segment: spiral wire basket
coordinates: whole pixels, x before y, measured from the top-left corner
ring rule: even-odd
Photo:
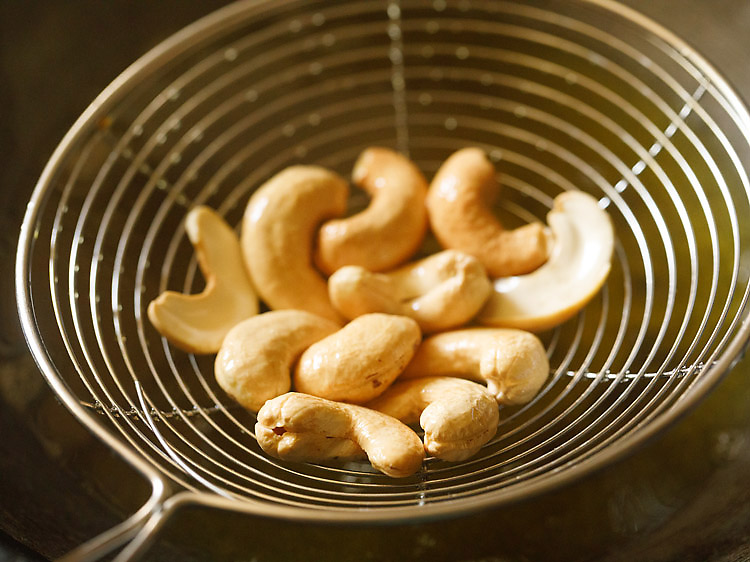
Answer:
[[[343,2],[287,0],[264,2],[250,0],[228,6],[180,32],[135,63],[96,99],[60,144],[40,178],[24,220],[17,258],[18,304],[25,334],[40,368],[62,401],[79,419],[152,482],[153,496],[132,518],[79,549],[91,557],[138,536],[121,555],[127,558],[148,542],[169,501],[196,502],[261,513],[269,517],[345,521],[402,521],[467,513],[548,491],[609,464],[679,418],[712,389],[743,351],[747,337],[750,260],[750,116],[728,84],[689,46],[646,18],[609,0],[360,0]],[[182,222],[193,206],[210,205],[238,230],[249,194],[269,177],[293,163],[320,164],[348,176],[359,152],[371,145],[389,146],[409,156],[429,179],[449,154],[465,146],[481,146],[495,163],[504,192],[496,210],[509,227],[545,217],[556,195],[570,189],[594,194],[613,221],[617,240],[611,271],[605,287],[581,313],[561,327],[542,334],[552,369],[547,384],[529,405],[502,408],[497,435],[474,457],[458,464],[427,458],[420,473],[395,480],[374,471],[365,462],[328,465],[286,463],[268,456],[257,446],[252,429],[256,418],[222,393],[213,376],[213,357],[183,353],[158,335],[144,314],[148,303],[166,289],[198,293],[204,284]]]

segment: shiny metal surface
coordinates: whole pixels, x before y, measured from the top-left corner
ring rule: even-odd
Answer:
[[[225,415],[232,414],[231,407],[223,406],[226,411],[222,412],[222,405],[220,400],[211,401],[205,404],[196,402],[191,396],[186,398],[188,404],[181,404],[175,405],[168,400],[175,394],[171,391],[157,395],[160,400],[167,400],[163,406],[155,402],[153,398],[148,398],[153,396],[153,391],[145,392],[138,390],[146,385],[140,386],[136,383],[131,390],[130,388],[124,390],[118,386],[123,382],[117,379],[117,392],[125,395],[125,401],[121,402],[112,399],[108,381],[102,384],[102,380],[96,380],[96,385],[92,386],[93,391],[89,390],[96,397],[91,400],[82,400],[77,395],[78,403],[83,409],[95,411],[97,416],[107,417],[114,426],[118,427],[118,431],[124,434],[129,435],[135,440],[142,439],[146,440],[146,452],[157,457],[157,464],[161,463],[169,471],[172,478],[185,485],[189,488],[200,489],[204,486],[210,489],[217,488],[224,492],[225,481],[219,480],[221,486],[217,486],[215,476],[218,469],[212,464],[209,473],[208,483],[201,481],[201,478],[206,478],[200,473],[198,473],[199,478],[193,478],[195,474],[190,475],[190,471],[197,465],[202,471],[205,467],[204,462],[214,462],[210,455],[206,455],[202,451],[200,440],[196,446],[195,442],[184,438],[182,427],[186,427],[190,428],[192,432],[199,435],[208,431],[212,431],[217,428],[211,429],[214,414],[220,412]],[[563,349],[567,352],[563,354],[564,360],[558,363],[557,376],[556,380],[565,388],[566,396],[573,399],[573,405],[568,410],[564,410],[560,417],[551,419],[554,422],[558,420],[562,423],[566,418],[566,414],[570,420],[570,417],[575,411],[576,400],[581,396],[580,401],[585,402],[588,397],[594,397],[590,412],[593,419],[597,419],[598,411],[593,407],[600,403],[608,407],[612,407],[607,404],[607,398],[614,398],[615,405],[619,404],[618,400],[624,400],[628,397],[638,396],[639,390],[632,390],[638,387],[630,382],[625,382],[633,377],[624,377],[620,384],[612,384],[607,380],[612,369],[607,366],[607,362],[616,363],[618,357],[617,352],[607,356],[608,351],[599,358],[601,362],[597,363],[590,357],[584,359],[581,363],[577,363],[567,356],[575,357],[580,348],[587,353],[591,346],[585,347],[580,340],[575,342],[573,345],[564,346],[564,339],[562,344],[558,343],[560,340],[560,336],[553,336],[554,339],[550,341],[552,349]],[[688,239],[688,250],[685,254],[683,248],[671,241],[671,236],[659,236],[659,229],[657,228],[657,234],[654,239],[661,242],[659,253],[675,256],[670,260],[667,261],[668,266],[665,270],[669,272],[666,277],[671,278],[673,284],[666,293],[667,295],[674,294],[675,288],[678,284],[678,279],[682,279],[682,271],[679,267],[686,267],[686,271],[692,273],[686,277],[688,284],[688,294],[692,296],[692,300],[688,300],[689,305],[688,311],[696,309],[702,312],[713,309],[712,305],[717,302],[716,291],[711,288],[722,284],[718,281],[724,277],[722,277],[724,273],[719,263],[714,263],[713,270],[714,276],[707,279],[708,287],[707,291],[707,296],[703,294],[703,287],[702,283],[703,279],[691,281],[695,276],[691,275],[697,267],[697,253],[695,249],[698,245],[698,239],[692,239],[691,236],[701,236],[692,231],[685,233],[685,231],[679,231],[680,235]],[[64,283],[74,285],[82,283],[87,291],[79,291],[79,296],[87,292],[95,303],[98,292],[90,287],[96,286],[99,269],[105,267],[98,265],[98,253],[90,250],[85,251],[90,253],[86,256],[86,260],[80,262],[78,257],[74,258],[81,250],[75,249],[75,244],[78,244],[79,239],[76,235],[76,227],[74,226],[71,237],[64,242],[63,247],[72,248],[71,253],[62,252],[63,259],[57,260],[52,260],[53,264],[53,269],[57,267],[64,267],[67,279]],[[690,362],[683,354],[679,357],[686,360],[683,364],[678,361],[676,365],[669,364],[668,357],[656,363],[658,372],[659,369],[666,371],[673,369],[684,369],[687,364],[687,377],[674,376],[670,377],[653,377],[649,378],[643,377],[641,383],[654,394],[651,395],[668,397],[670,392],[681,389],[691,383],[685,381],[697,380],[706,373],[705,371],[697,367],[702,364],[699,360],[702,356],[710,360],[711,345],[716,345],[719,350],[721,347],[720,337],[716,340],[708,338],[709,343],[704,354],[696,353],[697,358],[694,362]],[[96,313],[102,311],[91,303],[82,307],[77,302],[75,295],[75,290],[70,292],[70,298],[68,295],[68,291],[54,285],[59,282],[59,276],[56,282],[54,276],[49,278],[54,294],[56,293],[63,296],[58,297],[57,301],[65,307],[75,311],[74,319],[71,323],[71,334],[77,330],[79,335],[81,332],[81,326],[86,322],[90,322],[90,318],[96,318]],[[107,303],[109,306],[103,306],[102,310],[108,311],[106,313],[112,315],[112,324],[118,327],[111,330],[116,334],[111,341],[116,343],[117,347],[129,349],[129,345],[122,341],[122,336],[134,333],[139,333],[144,331],[148,328],[136,321],[132,332],[128,332],[131,320],[121,321],[125,317],[119,309],[119,302],[115,299],[119,298],[113,290],[107,297],[112,298],[114,302]],[[725,243],[724,239],[718,233],[719,229],[714,223],[714,219],[707,212],[699,222],[702,225],[708,225],[706,229],[708,239],[711,240],[709,247],[713,244],[715,248],[723,247]],[[620,281],[623,286],[631,286],[635,285],[634,279],[639,279],[639,282],[646,288],[646,292],[651,291],[653,296],[649,297],[651,301],[656,302],[660,300],[658,296],[659,287],[654,287],[655,283],[655,279],[662,276],[652,273],[652,279],[644,281],[649,276],[637,277],[625,277],[621,272],[622,278],[627,279],[627,282]],[[89,216],[81,217],[82,213],[70,215],[70,204],[67,209],[63,211],[64,206],[53,207],[55,214],[58,226],[63,225],[62,233],[69,232],[68,224],[61,222],[68,216],[73,216],[78,222],[78,224],[84,224],[89,220]],[[645,329],[651,325],[651,318],[656,318],[653,320],[657,336],[661,328],[669,323],[672,316],[673,312],[669,310],[669,299],[667,299],[668,306],[666,312],[659,311],[659,314],[650,316],[648,321],[644,325],[643,321],[637,326]],[[634,160],[632,165],[628,166],[619,166],[620,169],[626,171],[622,175],[626,175],[633,176],[636,180],[636,184],[642,181],[639,176],[645,172],[648,168],[643,157],[641,160]],[[185,388],[192,390],[196,388],[211,388],[207,378],[200,379],[200,369],[195,369],[195,366],[191,364],[200,384],[196,387],[197,383],[184,381],[177,378],[177,383],[181,390]],[[138,296],[140,289],[140,285],[134,282],[129,277],[125,276],[117,281],[114,285],[128,285],[128,296],[132,295],[133,302],[138,302],[138,298],[146,298]],[[696,92],[700,92],[701,101],[705,101],[703,97],[710,88],[703,92],[699,89],[691,90],[688,97],[679,97],[677,98],[686,105],[678,106],[672,107],[672,116],[681,114],[682,108],[689,104],[689,100],[695,100]],[[663,224],[661,228],[662,235],[666,229],[668,233],[672,226],[669,214],[665,216],[666,211],[657,205],[651,205],[654,215],[662,217]],[[441,127],[449,131],[453,131],[460,130],[459,124],[461,120],[453,114],[446,116],[442,123]],[[702,327],[703,322],[699,320],[697,330],[690,332],[695,339],[687,339],[686,344],[688,348],[693,347],[693,341],[698,342],[698,347],[703,344],[700,339],[704,334]],[[242,482],[237,474],[231,473],[231,483],[238,487],[241,495],[258,493],[250,486],[246,486],[243,484],[233,484],[236,482]],[[435,107],[435,99],[434,94],[428,105],[423,102],[428,98],[422,97],[421,101],[417,96],[411,102],[418,107],[429,107],[429,111],[439,111]],[[646,264],[643,269],[647,269],[649,265],[656,261],[650,252],[655,252],[650,244],[646,244],[644,253],[648,258],[642,257],[641,265]],[[91,270],[92,274],[82,281],[75,274],[75,265],[83,265],[88,266],[86,270]],[[664,129],[657,129],[655,130],[668,140],[665,146],[671,144],[673,134],[668,137],[666,133],[670,131],[670,126],[676,122],[672,120],[666,122]],[[179,205],[179,193],[171,188],[164,191],[166,200],[171,198],[170,204]],[[580,394],[575,394],[581,389],[576,386],[583,384],[584,379],[590,380],[591,374],[598,371],[602,372],[602,376],[592,378],[596,386],[589,384],[583,388],[587,390],[582,390]],[[127,245],[132,243],[129,238],[125,241],[116,237],[113,247],[126,249],[121,250],[123,257],[127,252]],[[116,258],[112,264],[107,264],[106,266],[111,274],[108,278],[114,278],[125,273],[117,273],[121,270],[114,264],[119,263]],[[526,418],[529,425],[533,425],[536,420],[544,419],[544,410],[542,407],[542,413],[536,414],[529,412],[529,417]],[[287,128],[280,131],[276,131],[276,136],[283,140],[281,137],[288,137],[288,132],[292,132],[292,137],[298,133],[296,125],[294,130]],[[622,224],[627,226],[628,230],[635,231],[640,222],[636,221],[629,222],[622,216]],[[564,461],[566,453],[577,454],[583,450],[583,447],[574,447],[566,451],[565,449],[559,453]],[[185,286],[192,286],[195,269],[194,264],[190,273],[185,276],[186,281],[184,281]],[[627,259],[623,257],[628,252],[620,251],[620,264],[623,271],[628,269],[628,263]],[[102,123],[98,122],[102,125],[107,125],[98,131],[105,137],[111,133],[110,124],[106,122]],[[409,144],[412,154],[416,152],[414,141],[415,136],[411,130],[409,132]],[[68,353],[74,347],[78,345],[77,340],[86,338],[72,338],[65,343],[68,345]],[[492,453],[488,453],[487,459],[497,459],[502,451],[501,445]],[[107,227],[100,231],[102,239],[106,241],[107,233],[111,230],[108,226],[112,223],[101,221]],[[166,440],[164,434],[161,428],[162,426],[169,429],[174,435],[169,436],[177,441]],[[607,423],[598,429],[595,425],[591,430],[593,435],[600,435],[605,432],[602,427],[607,428]],[[548,400],[554,401],[560,393],[556,394],[552,392],[552,386],[545,395]],[[175,456],[171,455],[170,450],[174,453],[176,448],[186,444],[188,453],[184,453],[180,448],[180,453]],[[209,429],[204,429],[205,425],[201,425],[197,430],[193,417],[197,417],[208,425]],[[572,364],[578,368],[572,370],[579,373],[573,377],[571,382],[567,374]],[[535,150],[540,151],[547,159],[547,152],[549,149],[549,145],[542,147],[534,146]],[[88,209],[95,209],[98,207],[92,203],[85,203],[85,196],[82,202],[75,202],[81,205],[81,209],[88,204]],[[532,459],[528,466],[533,467],[533,455],[536,451],[522,453],[522,458],[527,457]],[[136,224],[139,219],[136,216],[137,212],[127,209],[132,222]],[[666,199],[679,199],[684,196],[680,193],[671,192],[667,190],[670,196]],[[108,208],[113,210],[109,212],[115,216],[119,210],[117,207],[116,202],[112,202]],[[729,278],[733,278],[738,273],[739,269],[730,265],[729,270],[730,271]],[[135,274],[145,278],[148,274],[147,267],[143,267]],[[719,257],[724,258],[724,253],[715,251],[712,259],[716,262],[720,262]],[[637,366],[636,373],[640,370],[643,373],[649,372],[645,363]],[[463,58],[464,51],[461,49],[459,57],[459,51],[455,51],[456,58],[460,60],[467,60],[467,58]],[[582,324],[581,333],[585,332],[586,319],[579,319],[579,326]],[[148,433],[149,429],[155,435],[161,435],[162,439],[149,435],[147,439],[144,438],[144,433]],[[170,161],[174,158],[170,155],[176,154],[176,152],[169,152],[168,148],[164,153]],[[163,274],[159,282],[166,283],[172,273],[168,275]],[[608,162],[613,163],[612,167],[617,170],[619,162],[616,158]],[[168,362],[175,359],[168,359],[169,355],[169,351],[164,349],[165,355],[163,361]],[[140,383],[140,370],[136,376],[134,368],[131,372],[131,378],[138,378]],[[103,392],[107,400],[103,400],[94,394],[94,392]],[[528,118],[528,113],[520,116],[513,112],[513,118],[520,118],[524,119]],[[132,237],[137,229],[133,226],[128,232],[127,236]],[[636,341],[642,341],[645,339],[642,335],[639,340],[636,330],[635,335],[631,334],[630,337],[634,337]],[[447,108],[455,104],[449,99],[443,102]],[[658,154],[665,148],[660,144],[658,149],[650,145]],[[159,189],[155,184],[159,182],[155,179],[153,193],[159,193]],[[173,237],[173,247],[178,247],[180,242]],[[189,462],[187,471],[182,464],[186,458]],[[605,409],[601,415],[602,419],[606,421],[607,409]],[[644,398],[643,405],[649,405],[654,403]],[[393,494],[386,495],[386,501],[392,501]],[[621,191],[626,194],[635,190],[629,188]],[[88,387],[89,379],[84,376],[82,380]],[[151,146],[158,148],[160,142],[154,141]],[[632,374],[632,370],[627,365],[627,356],[623,363],[629,370]],[[134,207],[135,210],[142,210],[147,207],[143,205],[140,207]],[[147,261],[142,258],[137,260],[141,265]],[[122,330],[122,325],[126,326],[124,332],[117,333],[118,329]],[[623,330],[621,337],[624,338],[629,334]],[[595,326],[603,326],[601,320],[593,325]],[[372,478],[371,474],[366,476],[358,476],[358,478]],[[633,203],[623,204],[623,208],[626,209]],[[701,308],[696,306],[696,303],[700,304],[709,305]],[[674,211],[677,218],[681,217],[679,211]],[[531,173],[525,170],[520,165],[519,168],[522,172]],[[430,161],[426,156],[422,161],[426,163]],[[101,166],[94,166],[94,170],[101,170]],[[723,192],[721,187],[717,187],[717,193]],[[128,219],[122,219],[122,224],[127,224]],[[80,364],[85,365],[90,359],[88,358]],[[632,246],[637,248],[637,242],[631,242]],[[606,310],[604,305],[600,303],[601,310]],[[226,465],[218,467],[223,470],[227,469]],[[678,323],[677,325],[680,329],[678,333],[682,330],[682,325]],[[589,364],[596,365],[594,369],[589,368]],[[634,427],[639,420],[637,419],[632,422]],[[620,399],[621,393],[625,393],[625,398]],[[611,181],[611,185],[617,185],[617,181]],[[644,238],[648,235],[644,232],[640,237]],[[723,316],[720,305],[719,317]],[[610,410],[613,414],[617,414],[616,409]],[[505,161],[504,157],[499,163],[500,166]],[[539,198],[544,200],[544,194],[540,194]],[[445,113],[436,113],[441,116],[448,115]],[[94,220],[100,220],[100,216],[95,216]],[[45,224],[45,228],[50,228],[46,225],[46,221],[39,221]],[[151,138],[158,139],[158,133]],[[397,144],[399,142],[398,137],[393,142]],[[344,164],[339,164],[343,169],[347,166]],[[78,232],[82,232],[85,227],[82,226]],[[555,458],[555,455],[550,455],[546,458]],[[550,125],[542,120],[542,125]],[[628,310],[632,310],[632,305],[628,305]],[[222,54],[226,59],[226,50]],[[387,103],[393,103],[392,97]],[[132,174],[135,178],[138,174],[137,172]],[[95,195],[86,195],[92,199]],[[712,205],[703,205],[704,209]],[[103,279],[107,280],[107,275],[103,275]],[[644,419],[648,414],[648,409],[644,415]],[[554,423],[550,426],[554,432]],[[295,477],[303,477],[308,475],[298,475]],[[385,96],[382,104],[386,105]],[[675,154],[680,155],[680,151],[675,151]],[[165,169],[172,167],[165,164]],[[690,240],[693,240],[692,251]],[[435,147],[430,147],[430,150],[435,150]],[[75,193],[72,187],[70,193]],[[172,224],[178,224],[180,221],[176,221]],[[735,230],[740,227],[735,224]],[[656,346],[652,349],[658,349],[660,346]],[[596,353],[591,356],[596,359]],[[501,481],[500,486],[506,486]],[[118,121],[112,120],[113,125]],[[213,499],[212,501],[205,500],[209,503],[213,503]],[[685,90],[685,95],[687,96],[688,90]],[[479,107],[474,109],[488,109]],[[161,370],[154,369],[154,373]],[[209,395],[210,399],[216,395]],[[252,464],[245,465],[252,468]],[[649,192],[644,189],[644,193],[651,193]],[[152,235],[151,238],[156,238],[156,235]],[[145,404],[140,403],[142,398]],[[583,443],[586,444],[586,440],[582,439]],[[349,148],[353,154],[354,149]],[[184,243],[182,251],[185,252]],[[326,22],[331,18],[326,17]],[[638,150],[634,151],[638,156]],[[506,209],[506,211],[512,211],[512,209]],[[125,382],[129,382],[126,376]],[[146,416],[140,415],[143,413],[147,414]],[[632,238],[638,239],[637,235]],[[275,510],[271,509],[268,514]],[[679,106],[680,112],[676,110]],[[449,119],[454,119],[455,121],[449,121]],[[480,127],[478,131],[483,132]],[[715,183],[719,184],[722,182],[718,181]],[[66,185],[73,185],[73,182]],[[619,193],[618,189],[613,190]],[[739,308],[742,305],[735,305]],[[517,414],[520,417],[524,414]],[[569,453],[574,450],[576,453]],[[574,86],[575,82],[569,86]],[[166,96],[167,101],[170,96]],[[690,109],[691,114],[694,109]],[[388,120],[392,125],[392,120]],[[436,121],[440,124],[440,119]],[[484,134],[489,134],[485,130]],[[646,153],[642,151],[644,157]],[[435,162],[440,161],[435,158]],[[133,286],[137,289],[133,291]],[[162,352],[162,348],[157,351]],[[662,386],[661,381],[665,381]],[[99,389],[95,389],[97,384]],[[230,428],[235,427],[230,424]],[[108,146],[108,151],[111,147],[112,146]],[[690,184],[689,179],[686,183]],[[136,252],[139,256],[143,255]],[[625,349],[624,344],[621,348]],[[176,253],[177,249],[172,251]],[[657,269],[662,266],[656,266]],[[699,316],[699,318],[708,318]],[[617,365],[618,368],[623,365]],[[446,150],[451,147],[442,149]],[[106,218],[107,212],[104,213]],[[87,235],[84,240],[88,239]],[[181,397],[186,395],[180,394]],[[665,152],[669,152],[668,148]],[[695,183],[691,184],[695,187]],[[701,198],[697,194],[696,197]],[[683,211],[683,215],[687,211]],[[706,298],[708,300],[700,300]],[[650,354],[646,353],[646,357]],[[695,368],[691,367],[695,364]],[[66,383],[70,384],[66,379]],[[656,416],[656,412],[652,415]],[[623,432],[627,432],[626,428]],[[187,476],[183,475],[187,472]],[[85,352],[83,357],[86,357]],[[535,415],[540,416],[535,418]],[[178,423],[183,425],[178,426]],[[596,334],[596,327],[594,331]],[[616,334],[620,332],[615,331]],[[602,394],[595,394],[599,392]],[[119,429],[122,427],[126,429]],[[424,147],[423,150],[427,151]]]

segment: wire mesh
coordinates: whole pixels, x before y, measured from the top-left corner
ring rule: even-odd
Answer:
[[[19,307],[26,332],[47,378],[85,408],[84,423],[102,425],[170,480],[190,490],[209,491],[234,500],[250,499],[329,511],[405,508],[415,511],[489,498],[496,504],[518,492],[550,487],[611,460],[675,419],[717,383],[746,341],[750,230],[748,114],[723,80],[691,49],[654,24],[610,2],[357,0],[352,2],[252,1],[234,5],[184,31],[137,63],[102,94],[66,137],[45,171],[29,207],[18,251]],[[264,180],[292,163],[316,163],[348,176],[359,152],[371,145],[390,146],[410,156],[429,178],[451,152],[468,145],[483,147],[496,164],[504,195],[496,210],[509,227],[544,217],[557,193],[574,188],[595,195],[613,219],[617,242],[612,271],[603,290],[578,317],[542,335],[553,369],[539,396],[523,407],[503,407],[497,435],[473,458],[458,464],[428,458],[418,475],[396,480],[374,472],[366,463],[327,465],[285,463],[263,454],[253,437],[254,416],[226,397],[213,378],[213,357],[185,354],[161,339],[144,314],[148,303],[165,289],[198,292],[204,283],[181,223],[190,207],[209,205],[238,229],[248,197]]]

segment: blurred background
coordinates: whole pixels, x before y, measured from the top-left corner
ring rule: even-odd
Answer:
[[[57,0],[5,0],[0,3],[0,341],[0,560],[34,561],[54,558],[125,518],[138,504],[138,498],[122,498],[113,483],[134,478],[127,467],[100,445],[55,399],[30,357],[17,320],[13,274],[17,237],[26,203],[47,159],[72,123],[101,90],[139,56],[182,27],[228,2],[219,0],[79,0],[70,3]],[[750,559],[750,361],[743,360],[731,371],[718,389],[697,409],[675,427],[628,458],[580,483],[484,518],[446,524],[445,544],[424,544],[412,558],[470,560],[739,561]],[[750,98],[750,2],[743,0],[628,0],[623,2],[660,22],[696,48],[718,68],[746,101]],[[165,531],[166,550],[153,559],[201,560],[201,543],[212,539],[208,531],[195,530],[186,542],[183,521],[174,521],[174,531]],[[462,528],[492,524],[487,534],[504,533],[506,538],[482,549],[461,544]],[[380,538],[376,530],[357,539],[376,543]],[[181,546],[191,542],[189,555]],[[526,523],[535,527],[519,532]]]

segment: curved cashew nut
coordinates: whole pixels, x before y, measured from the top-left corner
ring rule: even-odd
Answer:
[[[496,328],[467,328],[429,336],[423,341],[414,357],[402,374],[401,379],[428,376],[452,376],[486,382],[488,389],[500,404],[517,405],[529,402],[537,393],[549,376],[549,363],[544,346],[534,334],[520,330]]]
[[[287,432],[276,427],[271,428],[256,424],[255,429],[256,438],[262,449],[275,457],[294,462],[324,462],[330,460],[344,461],[366,459],[368,455],[353,441],[346,438],[331,437],[323,434],[309,433],[297,433]],[[280,438],[279,432],[284,437]]]
[[[478,313],[492,291],[492,285],[482,265],[476,258],[454,250],[446,250],[387,273],[373,273],[359,266],[345,266],[334,273],[328,280],[329,296],[335,308],[346,317],[352,319],[367,313],[378,312],[407,316],[416,320],[424,334],[456,327],[466,323]]]
[[[547,216],[554,242],[551,255],[547,263],[528,275],[495,280],[494,289],[485,306],[478,316],[478,321],[485,325],[517,328],[537,332],[552,328],[569,319],[585,306],[601,288],[609,274],[614,247],[614,234],[612,224],[606,212],[600,208],[596,199],[584,192],[563,192],[555,198],[553,208]]]
[[[291,387],[291,370],[294,362],[307,347],[339,329],[339,325],[325,318],[301,310],[279,310],[264,313],[245,320],[229,331],[215,359],[214,370],[216,379],[221,388],[245,408],[257,412],[265,401],[289,391]]]
[[[236,235],[223,218],[207,207],[199,206],[188,212],[185,222],[185,229],[195,251],[199,266],[206,281],[205,289],[199,294],[188,295],[166,290],[149,304],[147,311],[150,321],[160,333],[176,346],[188,352],[206,354],[217,352],[226,334],[234,325],[258,312],[258,299],[244,266],[239,242]]]
[[[281,459],[313,462],[324,459],[295,448],[298,434],[312,434],[352,441],[365,452],[373,467],[391,477],[406,477],[418,471],[425,456],[423,444],[415,432],[401,422],[390,416],[364,407],[332,401],[313,396],[291,392],[268,401],[259,411],[255,431],[260,447],[269,454]]]
[[[316,166],[293,166],[283,170],[267,181],[250,197],[244,216],[241,240],[244,257],[254,284],[263,301],[272,309],[294,308],[308,311],[341,323],[342,319],[329,302],[326,280],[314,269],[312,262],[313,242],[316,230],[321,222],[329,217],[342,215],[345,211],[349,188],[345,180],[335,173]]]
[[[424,202],[427,190],[427,183],[420,171],[411,161],[397,153],[385,148],[372,147],[365,150],[358,159],[353,169],[353,181],[371,196],[370,204],[362,211],[347,218],[328,221],[319,230],[315,262],[324,273],[330,274],[345,265],[359,265],[371,271],[388,270],[404,262],[417,251],[424,237],[427,227],[427,216]]]
[[[477,148],[466,148],[453,153],[441,166],[430,185],[426,201],[430,223],[433,233],[443,247],[461,250],[477,257],[485,267],[491,278],[528,273],[543,264],[548,257],[546,231],[542,223],[531,223],[513,230],[505,230],[501,223],[491,210],[491,206],[500,188],[495,176],[495,169],[482,150]]]
[[[396,381],[384,394],[366,405],[370,408],[388,414],[407,424],[418,422],[424,431],[424,447],[429,454],[448,461],[462,461],[472,456],[496,434],[499,418],[499,408],[494,396],[486,387],[471,381],[450,377],[424,377],[413,379]]]
[[[295,368],[293,383],[297,391],[329,399],[355,403],[363,403],[376,397],[386,390],[412,358],[421,340],[421,332],[415,320],[402,316],[374,313],[358,317],[336,332],[312,345],[303,352]]]

